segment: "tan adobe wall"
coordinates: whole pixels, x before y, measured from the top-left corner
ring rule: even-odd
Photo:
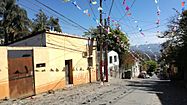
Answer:
[[[88,66],[87,57],[83,59],[82,53],[87,51],[88,49],[86,45],[88,43],[86,39],[80,38],[71,37],[55,35],[50,34],[46,34],[47,36],[46,35],[47,41],[46,39],[47,44],[45,48],[34,48],[34,60],[35,66],[34,64],[35,72],[35,80],[36,94],[40,93],[45,92],[49,90],[53,90],[61,88],[63,88],[66,86],[65,69],[65,60],[69,60],[72,59],[73,73],[73,85],[76,85],[85,83],[89,83],[90,81],[89,71],[87,70]],[[91,78],[92,82],[96,81],[96,53],[94,50],[93,57],[93,66],[91,72]],[[40,64],[38,63],[44,63],[47,65],[44,67],[36,68],[36,64]]]
[[[5,47],[0,47],[0,99],[4,99],[5,97],[9,98],[9,90],[8,75],[8,65],[7,52],[7,48]]]
[[[35,84],[36,94],[48,91],[49,90],[53,90],[66,87],[65,86],[65,72],[61,70],[63,70],[63,65],[60,65],[63,60],[63,59],[58,58],[58,53],[57,51],[46,48],[34,48],[34,63],[35,63],[34,67],[35,73]],[[41,63],[45,63],[46,66],[44,67],[36,67],[36,64],[40,64]],[[63,54],[62,52],[61,54]]]
[[[50,34],[46,34],[46,40],[47,44],[46,46],[52,50],[54,51],[50,51],[49,55],[50,59],[58,58],[60,63],[59,66],[62,65],[65,67],[65,60],[69,60],[72,59],[73,67],[74,71],[73,72],[73,79],[74,85],[85,83],[88,83],[89,81],[89,71],[87,70],[88,66],[88,64],[87,57],[83,58],[85,57],[82,56],[83,52],[87,52],[88,50],[88,45],[87,47],[88,41],[88,40],[84,38],[79,38],[68,36],[63,36]],[[92,80],[92,81],[96,81],[96,52],[94,49],[93,54],[93,66],[91,74]],[[55,51],[58,52],[60,53],[55,53]],[[52,65],[54,65],[53,63]],[[61,55],[62,54],[64,55]]]

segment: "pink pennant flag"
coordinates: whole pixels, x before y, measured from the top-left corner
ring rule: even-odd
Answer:
[[[183,0],[182,5],[183,8],[185,4],[185,3]]]
[[[124,0],[123,3],[124,6],[126,4],[126,0]]]
[[[131,13],[126,14],[129,16],[131,16]]]
[[[141,32],[141,35],[145,36],[144,33]]]
[[[130,8],[127,6],[126,5],[126,9],[128,12]]]
[[[160,20],[157,20],[156,24],[160,24]]]
[[[161,12],[157,11],[157,15],[160,15],[160,13]]]

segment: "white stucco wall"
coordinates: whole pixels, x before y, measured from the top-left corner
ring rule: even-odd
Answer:
[[[140,73],[140,68],[139,61],[136,60],[133,66],[132,67],[132,77],[138,77]]]
[[[111,69],[116,71],[117,68],[117,71],[119,70],[119,58],[118,53],[114,51],[110,51],[109,53],[108,51],[108,72],[110,76],[110,71]],[[112,57],[112,61],[110,63],[110,57]],[[116,61],[114,61],[114,57],[116,56]],[[115,68],[115,67],[116,67],[116,68]]]

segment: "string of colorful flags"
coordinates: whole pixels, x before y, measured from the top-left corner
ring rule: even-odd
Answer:
[[[157,10],[157,18],[156,23],[158,29],[160,25],[160,13],[161,11],[159,5],[159,0],[155,0],[155,2]],[[158,33],[161,31],[157,30],[157,34]]]
[[[127,13],[127,16],[131,16],[130,7],[127,5],[126,0],[124,0],[122,4],[125,6],[125,9]]]
[[[185,4],[185,1],[183,0],[182,3],[182,12],[185,10],[185,6],[184,8]]]
[[[90,14],[88,9],[83,9],[78,5],[76,1],[68,0],[64,0],[65,3],[70,2],[79,10],[81,11],[88,16],[91,17],[91,14]],[[109,28],[105,28],[99,21],[99,20],[93,17],[92,18],[93,20],[106,31],[109,33],[110,29],[109,31]],[[95,0],[90,0],[90,4],[95,5],[97,4],[97,1]],[[103,10],[103,8],[99,6],[98,9],[98,11]]]

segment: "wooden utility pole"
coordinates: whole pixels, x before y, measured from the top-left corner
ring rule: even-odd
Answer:
[[[102,0],[100,0],[100,11],[99,9],[100,15],[100,24],[99,29],[100,33],[100,37],[99,41],[100,45],[100,67],[99,65],[100,69],[99,67],[100,71],[100,80],[103,81],[103,73],[102,69],[103,63],[102,59],[103,53],[102,55],[103,51],[103,45],[102,32],[102,24],[103,26],[102,19]]]
[[[105,57],[104,61],[105,65],[104,63],[104,69],[106,78],[105,82],[108,82],[108,43],[106,39],[105,41],[105,46],[104,44],[105,48],[104,46],[105,50],[105,55],[104,53]],[[105,33],[105,38],[108,39],[108,31],[107,20],[105,19],[104,23],[105,31],[104,29]],[[106,29],[107,29],[107,30],[106,31]]]

